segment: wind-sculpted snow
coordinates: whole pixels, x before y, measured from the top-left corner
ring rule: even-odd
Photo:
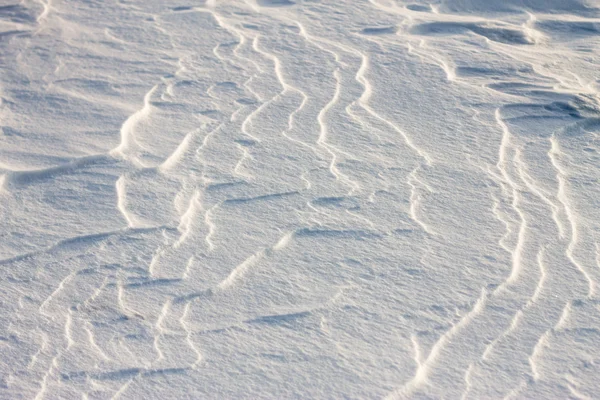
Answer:
[[[600,7],[584,0],[442,0],[433,2],[392,0],[328,1],[291,0],[119,1],[7,0],[0,10],[0,397],[45,399],[314,398],[599,398],[600,350],[600,94],[597,59],[600,49]]]

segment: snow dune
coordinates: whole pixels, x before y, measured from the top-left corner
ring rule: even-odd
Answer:
[[[0,398],[157,398],[595,398],[600,396],[600,168],[599,3],[581,0],[452,0],[420,1],[218,0],[128,1],[3,0],[0,15]]]

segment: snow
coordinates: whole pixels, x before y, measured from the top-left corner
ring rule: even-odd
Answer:
[[[0,398],[180,399],[189,398],[594,398],[600,396],[600,145],[600,89],[598,73],[600,3],[581,0],[437,0],[433,2],[393,0],[171,0],[3,0],[0,13]]]

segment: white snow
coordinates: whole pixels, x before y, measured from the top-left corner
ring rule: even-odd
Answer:
[[[600,396],[600,71],[600,2],[589,0],[337,0],[2,0],[0,12],[0,398],[70,399],[311,398],[596,398]]]

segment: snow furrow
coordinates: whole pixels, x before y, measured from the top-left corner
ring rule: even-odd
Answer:
[[[600,97],[596,66],[600,9],[585,0],[396,1],[206,0],[197,2],[16,0],[0,6],[0,350],[0,398],[323,398],[593,398],[600,390],[595,371],[600,325],[597,287],[600,277],[599,207]]]

